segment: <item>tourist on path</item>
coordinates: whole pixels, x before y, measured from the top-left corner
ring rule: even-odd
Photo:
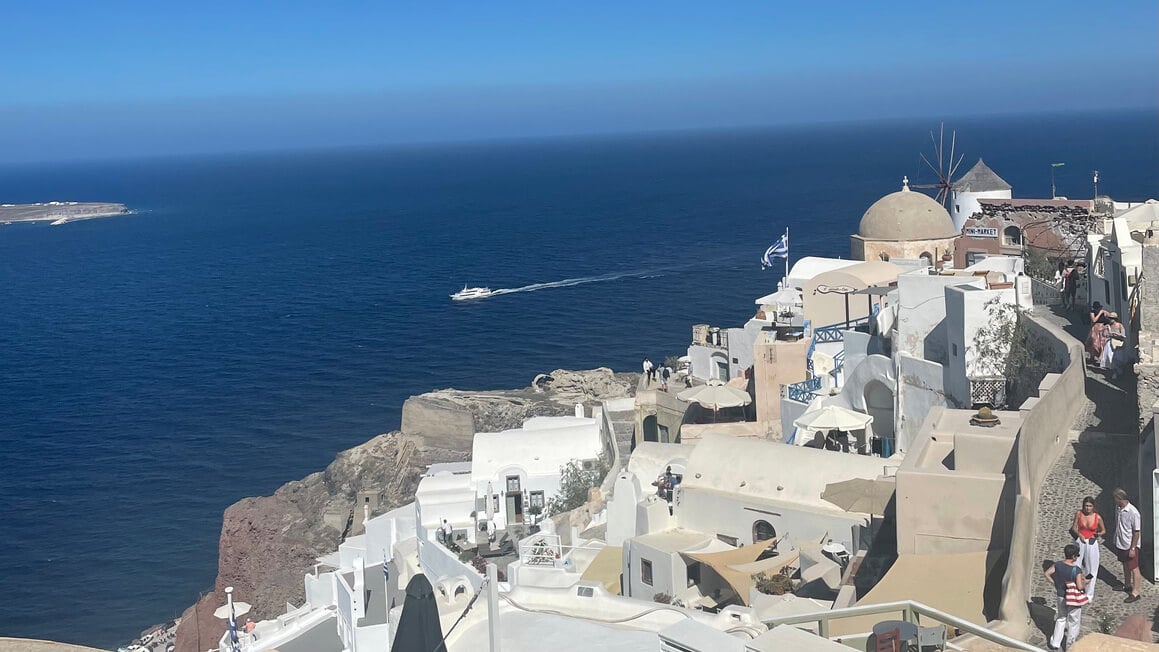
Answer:
[[[1112,366],[1112,360],[1115,350],[1123,345],[1125,337],[1125,330],[1123,325],[1120,321],[1116,312],[1108,313],[1107,338],[1099,359],[1101,368],[1109,372]]]
[[[649,358],[645,357],[642,364],[643,369],[643,373],[646,385],[651,380],[653,368],[654,368],[653,364]]]
[[[1081,620],[1081,608],[1089,599],[1085,592],[1086,580],[1078,565],[1079,549],[1075,544],[1067,544],[1063,549],[1065,560],[1053,563],[1045,571],[1045,577],[1055,585],[1057,598],[1055,621],[1053,633],[1048,642],[1048,649],[1057,650],[1064,646],[1068,649],[1078,636]]]
[[[668,365],[664,365],[661,369],[661,373],[662,391],[668,391],[668,385],[672,374],[672,370]]]
[[[1139,511],[1129,502],[1125,490],[1118,488],[1113,493],[1117,508],[1116,529],[1114,542],[1117,556],[1123,566],[1125,591],[1129,594],[1123,602],[1132,603],[1140,599],[1142,579],[1139,567],[1139,546],[1141,530],[1141,519]]]
[[[1090,316],[1092,325],[1086,343],[1086,348],[1089,358],[1098,366],[1104,348],[1109,338],[1107,321],[1110,313],[1102,308],[1101,304],[1095,302]]]
[[[1076,537],[1075,543],[1079,550],[1079,564],[1083,571],[1087,583],[1085,591],[1088,596],[1093,598],[1094,589],[1100,566],[1100,551],[1098,538],[1105,536],[1106,532],[1105,525],[1102,518],[1095,509],[1095,502],[1093,497],[1088,496],[1083,499],[1081,509],[1076,512],[1071,530]]]
[[[453,542],[453,528],[445,518],[442,525],[442,530],[445,544],[449,547]]]

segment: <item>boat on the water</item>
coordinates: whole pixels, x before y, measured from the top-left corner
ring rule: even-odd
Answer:
[[[493,295],[493,291],[489,288],[477,287],[468,287],[464,286],[464,289],[449,296],[453,301],[462,301],[487,298]]]

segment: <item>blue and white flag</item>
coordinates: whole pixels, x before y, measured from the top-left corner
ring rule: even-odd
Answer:
[[[786,233],[775,243],[768,248],[761,260],[763,269],[773,266],[773,259],[780,258],[787,259],[789,254],[788,241],[788,234]]]
[[[230,615],[228,623],[228,629],[231,645],[233,652],[240,652],[240,646],[235,617],[231,605]]]

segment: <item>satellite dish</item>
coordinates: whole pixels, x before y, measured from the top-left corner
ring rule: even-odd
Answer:
[[[814,375],[821,376],[831,373],[835,367],[834,357],[821,351],[815,351],[812,356]]]

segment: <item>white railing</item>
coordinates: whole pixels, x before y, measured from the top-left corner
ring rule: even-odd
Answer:
[[[528,566],[560,568],[564,567],[563,553],[560,536],[551,534],[534,534],[522,540],[519,546],[519,557],[523,565]]]
[[[895,616],[900,613],[905,622],[920,625],[920,618],[925,617],[936,622],[1008,648],[1030,652],[1043,652],[1041,648],[944,612],[915,601],[901,601],[879,604],[858,606],[804,614],[771,618],[763,622],[769,627],[807,623],[817,623],[817,633],[824,638],[830,638],[830,621],[861,616],[884,615]],[[870,635],[869,631],[841,637],[831,637],[847,639]]]

